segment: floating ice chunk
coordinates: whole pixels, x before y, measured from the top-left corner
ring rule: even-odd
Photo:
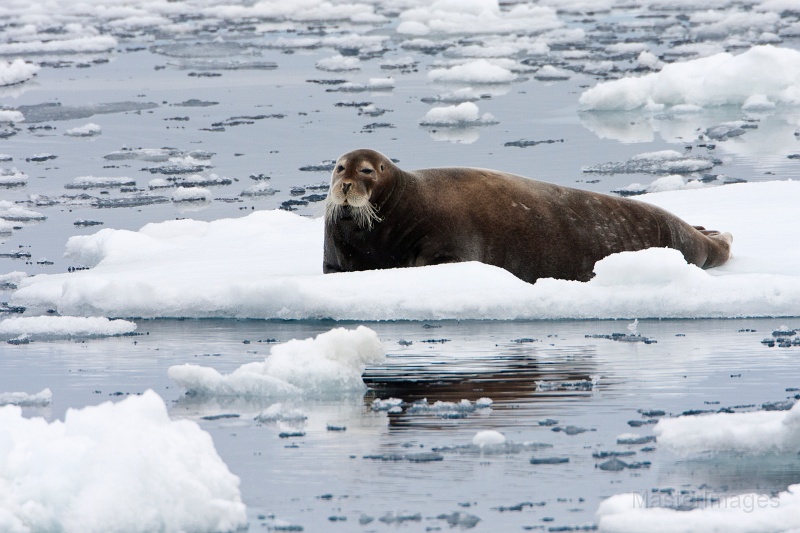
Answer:
[[[401,407],[403,403],[402,399],[394,398],[390,398],[383,400],[379,398],[376,398],[371,405],[371,410],[376,411],[390,411],[394,408],[400,408],[400,411],[402,411]]]
[[[606,47],[606,51],[612,55],[621,56],[635,56],[648,50],[648,46],[646,43],[638,42],[624,42],[622,43],[615,43]]]
[[[25,185],[28,181],[28,175],[14,168],[12,169],[4,169],[0,170],[0,187],[15,187]]]
[[[25,119],[24,115],[20,111],[14,110],[4,109],[0,109],[0,123],[15,124],[19,122],[23,122]]]
[[[7,405],[14,405],[22,407],[42,407],[50,405],[52,402],[52,392],[48,387],[35,394],[30,394],[22,392],[0,393],[0,406]]]
[[[636,78],[627,78],[601,83],[583,93],[578,101],[583,110],[610,111],[630,110],[645,107],[649,102],[664,105],[692,104],[701,106],[732,105],[744,105],[747,99],[755,95],[762,95],[773,103],[800,104],[800,51],[768,45],[754,47],[739,55],[723,53],[684,62],[668,64],[661,71]]]
[[[209,189],[202,187],[179,187],[171,194],[171,200],[176,203],[185,202],[207,202],[211,201],[213,195]]]
[[[164,148],[150,149],[145,148],[143,149],[124,149],[119,151],[111,152],[103,157],[108,160],[124,160],[135,159],[152,162],[166,162],[172,157],[180,155],[179,151]]]
[[[444,83],[496,84],[510,83],[519,79],[513,72],[486,59],[479,59],[468,63],[453,66],[449,68],[442,68],[431,70],[427,76],[430,81]]]
[[[320,70],[332,72],[343,72],[360,70],[361,66],[360,65],[361,62],[358,57],[346,57],[339,54],[328,58],[324,58],[316,62],[315,67]]]
[[[539,69],[534,76],[535,79],[542,81],[561,81],[569,79],[571,77],[571,73],[563,69],[560,69],[551,65],[545,65]]]
[[[734,121],[730,122],[722,123],[709,128],[705,132],[705,134],[708,138],[719,141],[743,135],[749,130],[754,128],[752,126],[744,121]]]
[[[647,68],[653,70],[657,70],[663,67],[663,63],[654,53],[644,50],[637,56],[637,63],[640,67]]]
[[[703,40],[708,40],[729,38],[733,34],[754,32],[760,30],[769,30],[775,28],[780,19],[780,14],[772,12],[748,12],[736,10],[732,12],[720,9],[698,12],[691,15],[691,21],[696,24],[692,31],[694,35]]]
[[[261,181],[245,189],[241,194],[243,196],[271,196],[277,193],[278,191],[270,186],[268,182],[264,181]]]
[[[102,130],[100,126],[91,122],[86,125],[69,129],[63,135],[74,137],[91,137],[96,136],[101,134]]]
[[[421,126],[452,127],[461,127],[491,125],[498,123],[491,114],[479,115],[479,109],[477,105],[471,102],[466,102],[453,106],[435,107],[428,111],[420,122]]]
[[[742,109],[748,111],[766,111],[775,109],[776,105],[774,102],[770,101],[766,95],[760,94],[753,94],[747,98],[742,106]]]
[[[669,191],[701,188],[707,186],[704,182],[697,180],[688,180],[683,176],[674,174],[658,178],[646,186],[639,183],[634,183],[620,189],[612,191],[623,196],[629,196]]]
[[[266,361],[245,364],[230,374],[223,375],[211,368],[188,364],[169,367],[168,375],[192,395],[212,395],[256,397],[261,396],[287,396],[304,394],[314,396],[337,395],[366,389],[361,376],[366,365],[383,361],[385,352],[382,344],[374,331],[362,325],[354,330],[339,328],[323,333],[312,339],[294,340],[273,347]]]
[[[707,415],[687,416],[660,420],[653,430],[658,439],[659,443],[679,453],[690,454],[708,451],[717,453],[724,452],[757,454],[766,453],[789,453],[794,454],[800,451],[800,401],[790,411],[762,411],[742,413],[719,413]]]
[[[473,0],[456,2],[448,0],[438,0],[426,5],[417,5],[399,14],[401,22],[398,28],[399,33],[422,35],[429,33],[464,34],[487,33],[493,34],[517,33],[538,33],[563,26],[554,9],[549,7],[531,6],[524,4],[515,4],[509,9],[501,9],[497,0]]]
[[[387,91],[393,89],[395,86],[395,80],[391,77],[384,78],[370,78],[367,84],[350,83],[350,82],[342,84],[333,89],[326,89],[330,92],[353,92],[376,91]]]
[[[16,222],[28,222],[45,220],[47,217],[35,211],[15,205],[13,202],[5,200],[0,200],[0,219]]]
[[[41,54],[68,53],[106,52],[114,49],[117,45],[117,39],[108,35],[96,35],[67,39],[36,40],[23,42],[4,43],[0,43],[0,55],[18,55]]]
[[[49,423],[42,418],[24,418],[18,406],[0,407],[0,465],[0,523],[5,531],[154,531],[233,532],[247,525],[246,511],[240,495],[239,478],[232,474],[216,452],[211,437],[195,423],[187,420],[171,421],[163,400],[152,390],[119,402],[68,410],[63,421]]]
[[[37,65],[25,62],[21,59],[16,59],[12,62],[4,61],[0,61],[0,86],[7,86],[22,83],[34,77],[41,68]],[[0,49],[6,45],[0,44]]]
[[[308,417],[301,410],[297,409],[286,408],[283,403],[275,403],[259,413],[255,418],[255,420],[262,423],[273,422],[304,422]]]
[[[500,432],[493,430],[481,430],[472,438],[472,444],[482,448],[502,445],[506,443],[506,437]]]
[[[488,408],[493,404],[493,400],[487,397],[482,397],[484,398],[479,398],[475,403],[476,407],[481,408]]]
[[[385,77],[383,78],[370,78],[367,85],[368,89],[373,90],[387,90],[391,89],[395,87],[395,82],[394,78],[390,77]]]
[[[7,274],[0,274],[0,290],[16,289],[22,279],[28,277],[27,273],[19,271],[14,271]],[[4,223],[7,223],[0,218],[0,233],[2,232]]]
[[[583,167],[582,171],[586,173],[618,174],[625,173],[671,174],[686,174],[708,170],[721,163],[720,161],[712,158],[696,156],[686,156],[674,150],[666,150],[639,154],[624,162],[611,162]]]
[[[463,418],[479,409],[483,409],[488,408],[492,402],[489,398],[482,398],[480,406],[477,401],[474,403],[464,398],[460,402],[438,401],[430,404],[425,400],[416,401],[409,405],[406,411],[409,414],[431,413],[446,418]]]
[[[175,187],[175,183],[164,178],[156,178],[148,181],[148,188],[151,190]]]
[[[52,336],[60,337],[65,336],[74,337],[93,336],[118,336],[133,333],[138,326],[133,322],[119,319],[111,320],[104,317],[45,316],[32,316],[30,317],[18,317],[8,318],[0,322],[0,336],[7,336],[30,335],[47,337]]]
[[[126,187],[132,187],[136,185],[136,181],[126,177],[104,177],[82,176],[74,178],[73,182],[69,183],[64,186],[67,189],[82,189],[101,188]]]
[[[424,36],[430,34],[431,30],[429,26],[421,22],[415,21],[404,21],[399,24],[396,29],[396,33],[401,35]]]
[[[437,103],[456,104],[467,102],[475,102],[481,99],[480,95],[471,87],[467,87],[443,94],[430,98],[431,97],[422,98],[421,101],[431,104]]]
[[[687,511],[657,507],[649,507],[645,495],[637,493],[617,494],[605,500],[598,506],[597,514],[599,530],[606,533],[638,533],[644,531],[667,533],[704,533],[712,531],[724,531],[728,533],[748,533],[754,531],[762,533],[788,533],[797,531],[798,517],[800,510],[800,485],[791,485],[784,491],[777,494],[741,494],[715,500],[708,507]]]
[[[39,104],[19,106],[18,110],[24,114],[26,123],[36,123],[87,118],[97,114],[117,113],[150,109],[155,108],[159,105],[151,102],[129,102],[116,102],[76,106],[69,106],[51,102]]]

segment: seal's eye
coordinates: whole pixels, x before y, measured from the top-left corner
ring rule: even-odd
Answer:
[[[364,168],[359,171],[361,172],[368,175],[372,173],[373,171],[373,169],[369,168]]]
[[[345,167],[342,165],[338,165],[337,169],[336,167],[337,172],[341,172],[344,171]]]

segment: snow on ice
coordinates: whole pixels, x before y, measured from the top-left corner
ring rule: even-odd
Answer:
[[[798,531],[797,526],[800,522],[800,485],[792,485],[778,495],[751,493],[722,498],[705,508],[686,511],[660,507],[648,508],[644,497],[637,493],[619,494],[605,500],[600,504],[597,513],[599,530],[605,533],[639,533],[643,531],[654,533],[705,533],[713,531],[723,531],[727,533],[792,533]]]
[[[32,531],[55,531],[96,533],[119,532],[232,532],[246,525],[245,507],[241,500],[238,477],[232,474],[216,452],[211,436],[190,420],[170,420],[164,401],[154,392],[148,391],[141,396],[133,396],[119,402],[68,410],[63,421],[48,422],[42,418],[24,418],[18,406],[0,407],[0,530],[11,533],[28,533]]]
[[[104,229],[94,234],[69,238],[66,255],[91,269],[66,274],[38,275],[22,279],[10,302],[35,309],[56,309],[62,314],[80,316],[169,317],[327,318],[361,320],[502,319],[789,316],[800,315],[800,250],[788,244],[794,241],[797,216],[794,200],[800,193],[800,181],[775,181],[663,192],[638,197],[678,214],[690,223],[733,233],[733,256],[727,265],[706,271],[687,264],[677,250],[653,249],[612,255],[596,264],[595,277],[587,283],[542,278],[535,285],[527,284],[502,269],[478,263],[460,263],[417,268],[330,274],[321,274],[323,221],[278,210],[257,212],[241,218],[209,221],[180,220],[149,224],[137,231]]]
[[[420,125],[428,127],[462,127],[491,125],[498,123],[491,114],[487,113],[480,115],[478,106],[471,102],[466,102],[456,105],[439,107],[435,107],[429,110],[420,122]]]
[[[685,454],[705,452],[726,452],[756,454],[761,453],[787,453],[796,454],[800,449],[800,401],[787,411],[761,411],[741,413],[718,413],[714,414],[661,419],[653,429],[659,443],[678,453]]]
[[[764,106],[771,104],[800,104],[800,51],[767,45],[753,47],[738,56],[725,52],[693,60],[665,65],[660,71],[639,77],[629,77],[601,83],[585,91],[578,100],[581,108],[587,111],[623,111],[643,108],[647,110],[660,111],[668,106],[687,105],[705,106],[758,104]]]
[[[113,320],[103,317],[49,316],[26,316],[8,318],[0,321],[0,337],[25,335],[44,336],[115,336],[133,333],[137,327],[135,323],[119,319]]]
[[[21,59],[16,59],[12,62],[4,61],[0,61],[0,86],[4,86],[13,85],[24,82],[34,77],[40,69],[38,65],[27,63]]]
[[[361,326],[355,329],[336,328],[312,338],[301,340],[294,339],[284,344],[273,346],[269,355],[264,362],[247,363],[226,376],[212,368],[188,364],[171,366],[167,374],[191,395],[208,396],[278,397],[303,395],[312,397],[335,396],[351,392],[362,392],[366,389],[361,376],[367,364],[379,363],[384,360],[385,350],[376,333],[367,327]]]
[[[47,388],[35,394],[30,394],[22,392],[12,392],[0,393],[0,406],[9,405],[14,405],[22,407],[42,407],[50,405],[52,402],[52,391],[48,388]]]
[[[643,531],[697,533],[709,531],[781,533],[795,531],[800,519],[800,485],[792,485],[785,491],[776,494],[741,494],[714,501],[705,507],[686,511],[657,507],[649,507],[643,495],[635,493],[615,495],[603,501],[597,511],[599,529],[605,532],[622,533]],[[744,457],[738,460],[747,461],[746,456],[772,453],[796,455],[800,447],[800,401],[787,411],[762,411],[738,413],[721,413],[661,419],[653,429],[659,444],[681,455],[726,453]]]

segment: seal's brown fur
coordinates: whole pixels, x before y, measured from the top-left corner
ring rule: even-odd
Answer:
[[[361,148],[340,157],[333,172],[326,214],[323,268],[325,273],[416,266],[465,261],[478,261],[503,268],[529,283],[546,277],[586,281],[592,277],[595,263],[610,254],[656,247],[674,248],[682,252],[687,262],[705,268],[723,265],[730,256],[731,235],[692,226],[667,211],[643,202],[546,183],[498,171],[474,168],[440,168],[404,171],[379,152]]]

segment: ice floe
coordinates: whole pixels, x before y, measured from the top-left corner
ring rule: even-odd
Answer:
[[[86,125],[68,129],[63,135],[74,137],[93,137],[102,134],[102,128],[98,125],[94,123],[88,123]]]
[[[471,102],[463,102],[463,103],[451,106],[435,107],[429,110],[426,114],[420,121],[420,126],[433,127],[454,127],[463,128],[473,126],[480,126],[493,125],[498,123],[491,114],[487,113],[481,115],[478,106]]]
[[[501,10],[498,2],[494,0],[471,0],[460,2],[454,2],[446,0],[438,0],[426,5],[419,5],[403,11],[400,15],[401,22],[396,29],[398,33],[418,36],[441,33],[445,34],[486,33],[496,34],[511,33],[536,33],[562,27],[563,23],[558,18],[555,10],[549,7],[544,7],[518,4],[507,10]]]
[[[16,59],[12,62],[4,61],[0,61],[0,86],[7,86],[22,83],[34,77],[41,68],[36,64],[28,63],[21,59]]]
[[[149,224],[138,231],[103,229],[94,234],[71,237],[67,243],[66,256],[89,269],[66,274],[41,274],[20,280],[20,288],[11,295],[11,303],[35,309],[57,309],[61,314],[78,316],[171,317],[329,318],[363,320],[466,318],[476,319],[797,316],[800,311],[800,250],[785,244],[793,241],[797,215],[793,199],[800,193],[799,181],[774,181],[651,194],[639,197],[675,213],[691,223],[734,234],[733,259],[725,266],[705,271],[687,264],[677,250],[653,249],[612,255],[595,264],[595,278],[586,283],[545,278],[530,286],[502,269],[478,263],[461,263],[418,268],[357,272],[322,275],[323,222],[278,210],[257,212],[241,218],[210,221],[180,220]],[[6,212],[20,208],[11,204]]]
[[[215,533],[235,531],[247,525],[245,506],[241,500],[238,478],[230,472],[217,453],[210,436],[191,420],[171,421],[163,401],[154,391],[117,402],[68,410],[63,421],[48,422],[42,418],[24,418],[18,406],[0,407],[0,516],[0,530],[15,533],[38,531],[117,531],[136,532],[161,531],[175,533],[186,531]]]
[[[762,533],[792,533],[797,531],[798,517],[800,513],[800,485],[790,485],[787,490],[775,494],[749,493],[720,498],[705,508],[686,510],[658,507],[648,507],[647,493],[631,493],[615,495],[603,501],[597,510],[598,530],[606,533],[637,533],[644,531],[663,533],[704,533],[712,531],[724,531],[728,533],[747,533],[755,531]]]
[[[113,320],[103,317],[47,316],[26,316],[7,318],[0,322],[0,337],[17,336],[24,335],[41,337],[88,336],[116,336],[134,333],[138,325],[130,321],[118,319]]]
[[[83,176],[79,177],[76,177],[72,182],[65,185],[65,189],[80,189],[103,188],[117,188],[126,186],[131,187],[135,187],[136,181],[126,177],[106,177]]]
[[[32,394],[21,392],[10,392],[0,393],[0,406],[9,405],[14,405],[22,407],[42,407],[50,405],[52,402],[52,392],[48,387],[38,393]]]
[[[800,401],[789,411],[762,411],[738,413],[720,413],[672,418],[662,418],[653,429],[659,443],[681,454],[708,452],[718,453],[725,452],[754,454],[763,453],[787,453],[796,454],[800,449]]]
[[[301,340],[294,339],[284,344],[273,346],[269,355],[264,362],[247,363],[229,374],[221,374],[213,368],[187,364],[169,367],[168,375],[192,396],[237,396],[253,398],[258,397],[304,396],[311,397],[337,396],[355,392],[363,393],[366,388],[361,377],[366,365],[382,362],[385,354],[384,347],[374,331],[362,325],[353,330],[337,328],[312,338]]]
[[[658,72],[638,77],[629,77],[601,83],[586,91],[580,96],[579,103],[583,110],[602,111],[620,111],[638,109],[661,110],[668,106],[692,104],[697,106],[744,105],[756,95],[762,105],[768,103],[800,105],[800,51],[767,45],[753,47],[738,55],[725,52],[689,61],[667,64]]]
[[[4,169],[0,170],[0,187],[16,187],[26,185],[28,181],[28,175],[14,168],[12,169]]]
[[[457,65],[447,68],[438,68],[430,71],[427,76],[430,81],[442,83],[492,84],[510,83],[518,79],[518,76],[509,70],[486,59],[479,59],[471,62]]]

